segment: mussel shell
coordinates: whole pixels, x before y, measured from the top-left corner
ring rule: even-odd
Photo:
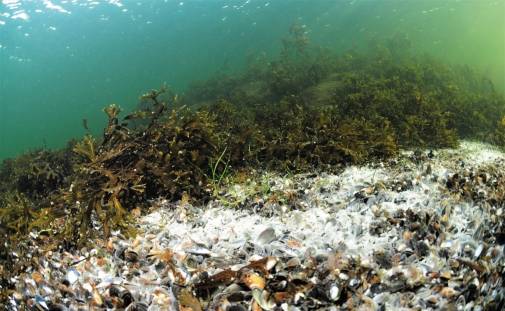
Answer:
[[[458,299],[457,299],[455,304],[456,304],[457,311],[458,310],[464,310],[465,308],[466,303],[464,295],[459,295]]]
[[[381,267],[385,269],[390,269],[393,265],[391,260],[391,256],[388,252],[383,249],[379,249],[374,252],[374,258]]]
[[[418,247],[419,254],[424,257],[424,256],[428,256],[430,252],[430,246],[425,240],[419,242]]]
[[[329,298],[333,301],[335,301],[339,299],[342,292],[343,287],[340,282],[337,282],[329,284]]]
[[[291,235],[283,235],[279,240],[287,245],[289,248],[294,249],[299,249],[302,245],[303,244],[303,240],[300,239]]]
[[[49,309],[49,311],[68,311],[68,308],[65,306],[61,304],[57,303],[48,303]]]
[[[64,278],[61,282],[62,284],[66,286],[70,286],[70,280],[69,282],[68,278]]]
[[[268,291],[264,290],[260,290],[259,288],[254,288],[252,292],[253,292],[253,297],[256,302],[262,309],[267,310],[271,310],[274,306],[275,308],[276,304],[273,298],[273,294],[272,296]]]
[[[50,285],[45,282],[43,282],[39,287],[39,291],[41,295],[46,296],[52,296],[54,294],[54,290]]]
[[[382,284],[378,283],[375,283],[370,285],[370,290],[372,294],[377,295],[381,293],[385,292],[389,289]]]
[[[130,291],[126,289],[120,293],[119,298],[123,301],[123,305],[126,307],[133,303],[134,301],[134,299]]]
[[[119,297],[123,289],[115,285],[111,285],[109,289],[109,295],[112,297]]]
[[[412,292],[406,292],[402,294],[401,295],[399,298],[400,305],[403,307],[407,307],[412,306],[412,305],[416,299],[416,295]]]
[[[275,231],[273,228],[269,227],[268,228],[261,232],[258,236],[255,241],[255,243],[259,245],[263,245],[268,243],[272,241],[275,237]]]
[[[208,248],[197,246],[193,246],[195,247],[190,247],[185,249],[186,252],[191,254],[208,256],[212,253],[211,252]]]
[[[301,261],[299,257],[294,257],[290,259],[285,263],[286,268],[287,267],[289,267],[291,268],[299,266],[301,263]]]
[[[241,281],[245,283],[247,287],[248,287],[252,290],[256,288],[258,288],[262,291],[265,287],[265,283],[266,283],[264,279],[256,273],[248,271],[242,274]]]
[[[182,264],[189,272],[194,271],[197,269],[199,264],[200,264],[198,259],[197,257],[192,255],[188,255],[184,260]]]
[[[226,308],[226,311],[245,311],[249,310],[245,307],[239,304],[234,304],[236,305],[231,305]]]
[[[125,251],[124,253],[124,257],[126,261],[130,262],[134,262],[138,261],[138,256],[137,252],[133,251]]]
[[[37,310],[44,311],[48,311],[49,309],[49,307],[44,297],[37,295],[34,298],[34,305],[36,309]]]
[[[131,304],[124,310],[127,311],[147,311],[148,309],[148,305],[142,302],[135,302]]]
[[[241,238],[228,243],[228,247],[232,249],[236,249],[240,248],[246,243],[246,239],[242,238]]]
[[[348,289],[354,290],[359,287],[360,283],[361,284],[360,280],[359,280],[355,278],[349,278],[346,285]]]
[[[115,258],[123,260],[125,259],[125,252],[126,248],[122,247],[121,247],[117,249],[116,250],[114,256]]]
[[[68,285],[73,284],[79,279],[80,273],[76,268],[72,267],[68,269],[67,276],[66,280],[67,279],[69,283],[70,284]]]
[[[479,243],[476,248],[474,254],[474,259],[479,259],[481,256],[482,255],[486,253],[488,248],[489,248],[489,245],[485,243]]]

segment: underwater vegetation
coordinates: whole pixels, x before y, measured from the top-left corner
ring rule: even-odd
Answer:
[[[284,49],[278,59],[268,61],[265,55],[258,57],[248,53],[245,71],[231,75],[222,70],[206,81],[194,81],[181,98],[166,87],[141,95],[138,110],[121,117],[122,109],[113,105],[103,109],[108,120],[101,138],[95,138],[89,133],[81,140],[71,140],[66,148],[59,150],[38,149],[4,161],[0,166],[0,231],[2,244],[8,246],[0,251],[0,261],[6,272],[0,275],[2,290],[9,290],[9,271],[22,271],[34,263],[29,260],[19,260],[27,247],[26,236],[34,231],[38,232],[38,246],[48,250],[62,245],[67,248],[89,245],[117,230],[128,236],[136,235],[133,219],[150,206],[149,201],[161,197],[174,201],[184,199],[200,203],[219,198],[219,189],[232,179],[244,179],[244,172],[251,168],[276,172],[291,173],[319,170],[337,170],[340,165],[348,163],[359,164],[393,157],[402,148],[418,148],[457,147],[460,139],[478,139],[505,147],[505,98],[496,92],[491,81],[479,72],[467,66],[448,64],[429,55],[414,55],[411,51],[412,43],[406,33],[398,32],[384,39],[374,34],[368,41],[368,54],[351,48],[341,56],[324,47],[312,47],[303,27],[295,24],[282,42]]]

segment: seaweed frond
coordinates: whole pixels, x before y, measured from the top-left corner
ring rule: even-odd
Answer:
[[[29,231],[31,222],[37,218],[38,214],[33,211],[30,201],[26,198],[24,194],[16,192],[16,193],[8,195],[5,198],[6,206],[0,208],[0,223],[5,224],[8,228],[17,233],[21,235],[26,235]]]
[[[73,149],[74,152],[79,153],[88,157],[91,162],[95,162],[97,160],[97,156],[95,151],[93,137],[88,134],[84,137],[83,141],[77,143],[75,147]]]

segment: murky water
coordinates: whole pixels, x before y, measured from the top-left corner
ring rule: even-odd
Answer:
[[[235,0],[187,1],[156,0],[144,1],[35,1],[3,0],[0,6],[0,158],[11,157],[30,148],[45,146],[49,148],[62,148],[71,137],[83,137],[82,118],[88,119],[88,126],[95,135],[99,135],[106,121],[101,109],[114,102],[127,110],[135,108],[139,96],[153,88],[159,88],[166,82],[178,93],[183,93],[190,81],[209,77],[224,67],[230,72],[242,68],[248,51],[264,52],[267,58],[275,59],[282,48],[281,39],[295,22],[305,27],[312,43],[330,47],[341,53],[355,44],[364,49],[364,39],[372,33],[388,35],[398,30],[406,31],[414,43],[415,52],[428,52],[454,63],[464,63],[481,69],[491,78],[496,89],[503,92],[505,88],[505,1],[358,1],[278,1]]]

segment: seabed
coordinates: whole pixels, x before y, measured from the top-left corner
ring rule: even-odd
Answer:
[[[505,192],[503,164],[505,153],[496,148],[482,143],[463,141],[459,149],[443,149],[430,152],[406,151],[392,160],[361,166],[349,165],[336,175],[323,172],[287,175],[262,173],[267,182],[269,197],[247,197],[242,206],[231,206],[225,203],[248,195],[248,185],[235,184],[221,191],[219,197],[204,206],[194,206],[187,200],[169,202],[161,198],[152,202],[152,212],[134,219],[139,235],[129,239],[115,231],[109,238],[97,241],[95,248],[86,248],[70,253],[62,250],[43,252],[37,247],[38,235],[32,232],[31,257],[38,264],[14,277],[17,285],[9,297],[8,309],[67,310],[367,310],[502,310],[505,304],[504,275],[505,270],[503,207],[500,203]]]

